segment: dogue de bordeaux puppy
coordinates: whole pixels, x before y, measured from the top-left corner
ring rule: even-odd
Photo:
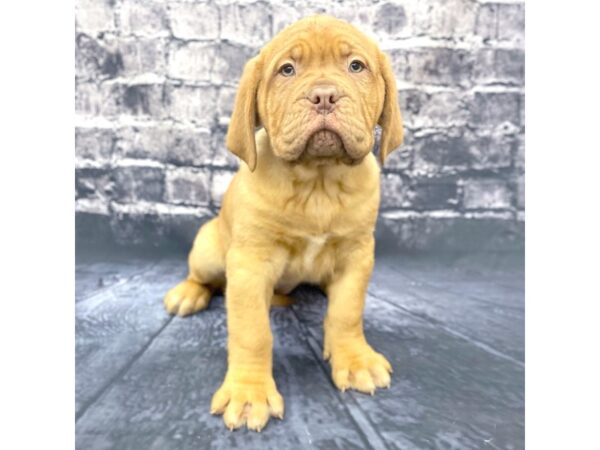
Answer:
[[[372,394],[377,387],[388,387],[392,370],[391,364],[365,341],[362,317],[367,287],[374,263],[374,231],[380,197],[379,165],[372,151],[376,124],[381,125],[379,160],[382,165],[387,155],[402,143],[403,131],[395,80],[388,57],[367,37],[349,23],[327,16],[314,16],[300,20],[282,31],[245,65],[226,137],[227,148],[244,161],[223,198],[220,215],[201,226],[189,255],[189,276],[165,295],[164,303],[168,313],[186,316],[206,308],[214,290],[225,288],[228,336],[228,368],[223,382],[212,398],[211,413],[221,414],[229,430],[245,425],[260,432],[271,416],[283,418],[284,404],[272,374],[272,335],[269,322],[270,305],[285,300],[285,295],[303,282],[319,285],[327,295],[328,303],[324,326],[324,357],[330,361],[333,381],[340,390],[353,389]]]

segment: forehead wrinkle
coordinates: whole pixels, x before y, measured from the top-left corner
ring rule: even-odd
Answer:
[[[340,41],[338,45],[338,49],[340,54],[342,57],[346,57],[350,55],[351,54],[352,46],[344,39],[340,39]]]
[[[303,50],[302,45],[299,43],[294,45],[290,51],[291,58],[296,61],[298,61],[302,59]]]
[[[267,56],[268,61],[265,68],[267,73],[271,73],[276,71],[280,67],[276,67],[282,62],[283,59],[288,59],[290,58],[295,61],[301,59],[303,50],[301,46],[296,41],[291,45],[285,46],[276,52],[272,53]]]
[[[360,57],[365,60],[369,69],[374,70],[378,68],[377,57],[377,48],[372,46],[370,41],[363,39],[358,39],[353,36],[348,39],[344,42],[349,46],[349,52],[346,56],[354,55]]]
[[[352,30],[328,28],[317,22],[312,22],[309,26],[302,29],[294,30],[276,39],[278,46],[273,40],[269,46],[273,50],[281,45],[281,50],[273,53],[266,65],[269,72],[274,71],[278,68],[273,66],[281,63],[281,59],[286,56],[297,62],[312,61],[322,63],[331,58],[335,60],[348,57],[354,54],[365,60],[369,69],[374,70],[378,69],[376,54],[376,48],[366,36],[358,35]],[[319,58],[314,58],[315,54]]]
[[[295,38],[292,44],[285,46],[280,50],[275,53],[271,58],[271,60],[277,62],[284,57],[288,57],[296,62],[301,61],[310,53],[310,43],[308,40],[301,38]]]

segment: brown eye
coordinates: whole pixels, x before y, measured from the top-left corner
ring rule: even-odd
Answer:
[[[286,64],[285,64],[279,69],[279,73],[284,76],[287,77],[293,76],[295,74],[295,70],[292,64],[288,63]]]
[[[364,70],[365,68],[365,66],[362,62],[358,60],[355,60],[351,62],[349,67],[349,71],[353,73],[358,73]]]

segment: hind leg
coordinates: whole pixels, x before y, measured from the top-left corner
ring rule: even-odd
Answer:
[[[198,232],[188,259],[189,271],[188,278],[169,290],[164,299],[165,308],[169,313],[184,316],[193,314],[207,307],[212,294],[215,289],[223,286],[225,278],[224,263],[224,253],[219,235],[218,224],[218,217],[203,225]]]
[[[271,307],[288,307],[294,304],[294,299],[288,295],[274,293],[270,303]]]

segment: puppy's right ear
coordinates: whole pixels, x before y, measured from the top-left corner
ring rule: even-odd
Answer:
[[[257,109],[257,94],[260,78],[259,55],[246,62],[236,97],[233,112],[230,120],[226,140],[226,145],[229,150],[246,162],[251,171],[255,171],[257,156],[255,140],[255,127],[260,126]]]

